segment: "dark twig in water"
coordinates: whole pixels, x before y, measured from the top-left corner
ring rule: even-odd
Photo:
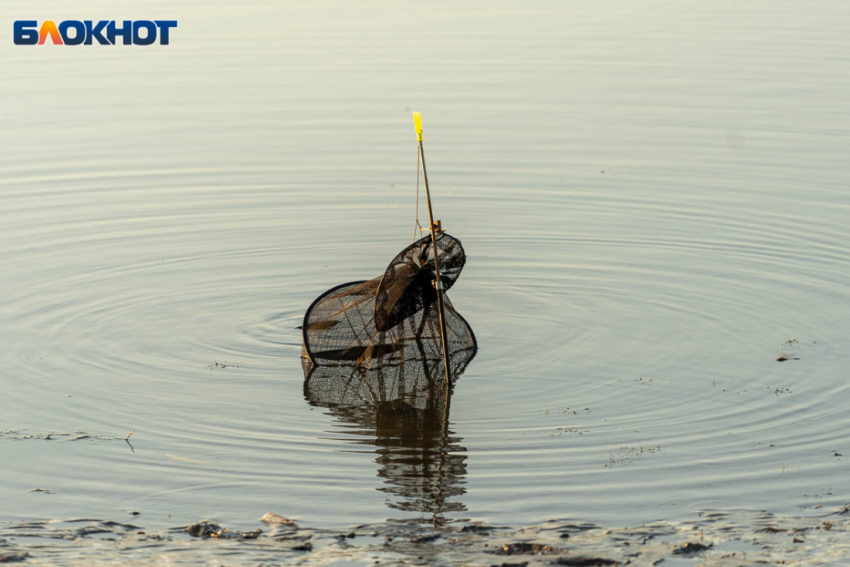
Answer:
[[[793,353],[790,353],[780,352],[778,358],[777,356],[776,361],[782,362],[790,360],[799,360],[799,358],[795,357]]]
[[[245,365],[239,362],[232,363],[228,363],[225,358],[224,362],[220,362],[216,361],[212,364],[208,365],[208,368],[213,369],[222,369],[232,367],[238,370]]]
[[[127,444],[131,449],[132,452],[135,452],[135,450],[133,446],[130,442],[129,440],[130,436],[132,436],[135,431],[136,430],[132,430],[124,439]]]

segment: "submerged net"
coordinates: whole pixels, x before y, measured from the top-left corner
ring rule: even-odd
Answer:
[[[302,328],[303,338],[302,356],[313,365],[380,367],[399,367],[406,362],[419,361],[429,366],[444,365],[435,280],[434,249],[430,236],[416,241],[398,254],[380,277],[366,281],[351,282],[332,288],[317,298],[306,312]],[[445,293],[457,280],[467,258],[459,240],[440,232],[436,240],[441,279],[449,359],[454,359],[454,353],[477,348],[475,337],[466,320],[456,311]]]
[[[311,406],[327,409],[348,441],[360,445],[366,451],[371,444],[376,455],[379,477],[384,480],[379,490],[387,494],[386,505],[396,510],[430,515],[435,525],[446,523],[445,513],[465,511],[464,505],[456,499],[465,492],[466,460],[465,450],[448,425],[448,398],[451,394],[444,378],[442,356],[436,359],[423,361],[411,360],[401,363],[365,368],[355,362],[336,366],[316,366],[304,359],[304,397]],[[453,379],[458,380],[475,354],[474,348],[453,350],[451,360]]]
[[[413,358],[395,363],[373,364],[369,367],[352,361],[330,365],[314,365],[305,358],[301,360],[305,377],[304,395],[312,403],[326,407],[362,407],[381,406],[391,402],[402,402],[407,406],[423,410],[434,406],[443,408],[446,393],[443,355],[439,352],[423,358]],[[475,347],[457,348],[449,353],[452,375],[456,383],[476,354]]]

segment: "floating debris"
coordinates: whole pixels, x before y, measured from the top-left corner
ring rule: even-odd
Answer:
[[[29,552],[0,552],[0,563],[11,563],[20,562],[24,561],[30,557]]]
[[[293,528],[298,528],[296,522],[288,518],[269,512],[264,515],[260,520],[265,523],[269,525],[278,526],[285,526]]]
[[[673,550],[674,555],[693,555],[707,550],[711,548],[713,544],[709,543],[708,545],[697,542],[687,542],[683,545]]]
[[[206,538],[229,539],[239,539],[248,540],[257,539],[262,533],[261,529],[245,532],[223,528],[217,523],[208,520],[205,520],[186,526],[185,531],[193,537]]]
[[[543,544],[537,543],[520,542],[518,543],[510,543],[502,545],[495,553],[501,555],[525,555],[529,554],[533,555],[544,554],[559,554],[564,553],[562,549]]]
[[[11,428],[13,429],[0,430],[0,439],[19,440],[36,440],[59,441],[72,442],[85,440],[94,441],[102,441],[123,440],[123,438],[117,437],[111,437],[94,434],[82,429],[79,429],[72,432],[56,431],[54,430],[43,432],[36,431],[32,432],[23,428]]]
[[[234,368],[237,370],[245,366],[239,362],[228,362],[225,358],[224,362],[214,361],[214,363],[208,365],[209,370],[218,369]]]
[[[604,463],[603,467],[612,467],[616,465],[626,465],[630,464],[636,459],[640,459],[646,454],[652,454],[660,452],[662,448],[660,445],[652,446],[645,446],[641,444],[637,446],[619,446],[615,454],[613,451],[609,452],[609,459]]]

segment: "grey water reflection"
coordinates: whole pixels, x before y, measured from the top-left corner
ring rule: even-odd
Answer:
[[[378,490],[386,494],[386,503],[391,509],[417,515],[390,520],[408,522],[428,522],[436,527],[451,521],[446,515],[466,511],[466,507],[460,499],[466,491],[464,487],[467,470],[467,456],[460,437],[450,428],[450,411],[453,389],[446,385],[442,363],[436,360],[418,359],[367,368],[357,364],[342,366],[315,366],[305,363],[304,397],[311,406],[326,408],[334,419],[334,433],[347,435],[339,440],[349,444],[369,446],[368,452],[374,452],[379,476],[384,483]],[[460,377],[476,354],[476,347],[453,351],[451,359],[452,371],[456,381]]]

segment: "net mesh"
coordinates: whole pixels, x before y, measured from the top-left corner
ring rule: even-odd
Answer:
[[[328,290],[313,302],[304,317],[302,355],[314,365],[346,365],[351,363],[369,368],[401,366],[407,361],[442,364],[442,348],[434,266],[434,248],[429,236],[412,243],[395,257],[382,276],[371,280],[347,283]],[[445,293],[456,281],[466,261],[465,253],[459,241],[445,233],[440,233],[436,240],[441,280],[444,291],[443,298],[448,350],[451,358],[453,352],[476,348],[475,337],[467,322],[455,309]]]
[[[441,352],[437,351],[429,357],[412,359],[368,367],[356,362],[339,363],[332,365],[314,365],[307,359],[302,359],[305,381],[304,392],[307,399],[317,405],[328,407],[344,406],[348,407],[380,405],[392,401],[402,401],[409,406],[424,410],[435,405],[442,405],[445,396],[444,363]],[[450,351],[450,361],[454,382],[458,380],[476,354],[474,346]]]

